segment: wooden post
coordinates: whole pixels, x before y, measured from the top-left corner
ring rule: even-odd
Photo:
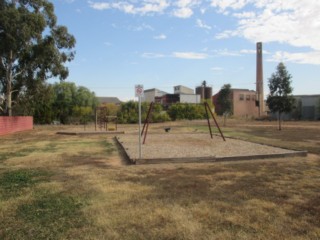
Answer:
[[[95,131],[97,131],[97,108],[95,108]]]
[[[144,137],[143,144],[145,144],[147,132],[148,130],[149,121],[151,114],[151,113],[153,109],[153,104],[155,103],[151,102],[149,108],[144,124],[143,128],[141,132],[141,137],[144,133],[145,134]],[[143,131],[146,130],[145,132]]]
[[[214,115],[211,110],[208,104],[209,103],[205,103],[207,107],[208,108],[210,113],[211,113],[211,117],[212,116],[215,123],[220,133],[220,134],[224,141],[226,141],[224,136],[218,124],[218,122],[217,122],[215,117],[214,116]]]
[[[212,137],[213,139],[212,131],[210,123],[209,116],[207,108],[207,104],[208,103],[204,102],[205,112],[206,110],[207,121],[210,132],[211,139]]]

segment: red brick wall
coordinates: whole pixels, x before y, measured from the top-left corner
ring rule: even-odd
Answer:
[[[33,117],[29,116],[24,117],[18,116],[10,117],[4,116],[0,116],[0,135],[3,135],[21,131],[29,130],[33,129]]]

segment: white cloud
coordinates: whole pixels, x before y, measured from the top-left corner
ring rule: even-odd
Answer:
[[[139,10],[142,14],[151,13],[160,13],[164,11],[168,6],[169,8],[169,3],[165,0],[149,0],[144,2],[146,2],[146,4],[144,6],[139,9]]]
[[[191,8],[189,8],[183,7],[185,8],[180,8],[173,11],[173,15],[180,18],[188,18],[192,16],[193,14],[193,12]]]
[[[243,49],[239,51],[241,52],[239,53],[244,54],[256,54],[256,50],[252,49]],[[271,54],[267,51],[263,50],[263,52],[262,50],[263,54]]]
[[[207,10],[206,8],[201,8],[200,11],[202,14],[205,14]]]
[[[95,2],[97,3],[89,1],[88,4],[89,2],[90,7],[96,10],[103,10],[110,9],[111,7],[109,3],[103,2]]]
[[[168,0],[143,0],[138,2],[136,1],[125,1],[103,2],[94,2],[90,1],[88,2],[90,7],[97,10],[116,9],[125,13],[130,14],[138,14],[142,15],[156,13],[162,13],[165,9],[169,7],[171,5],[166,1]]]
[[[204,53],[187,52],[174,52],[173,55],[173,57],[177,58],[188,59],[196,59],[198,60],[203,59],[207,59],[208,57],[208,55]]]
[[[236,36],[240,36],[255,42],[259,41],[266,42],[274,42],[287,43],[293,46],[300,47],[309,47],[316,50],[320,50],[320,1],[316,0],[293,0],[289,1],[281,0],[244,0],[240,1],[236,0],[213,0],[211,4],[213,7],[217,7],[220,11],[224,11],[242,9],[247,5],[254,6],[256,9],[255,13],[251,12],[234,13],[233,15],[238,19],[238,27],[233,30],[226,30],[217,35],[218,39],[226,38]]]
[[[319,64],[320,38],[320,0],[289,0],[291,1],[282,0],[211,0],[211,6],[217,8],[219,13],[228,13],[233,10],[232,16],[237,19],[237,27],[234,29],[229,29],[221,32],[216,35],[216,39],[222,39],[234,37],[242,37],[253,42],[261,41],[265,43],[272,42],[276,42],[290,45],[296,47],[308,47],[314,51],[297,53],[277,52],[271,60],[276,60],[282,58],[288,61],[299,63],[304,63]],[[252,9],[255,9],[253,13]],[[250,11],[245,10],[250,9]]]
[[[243,49],[239,51],[241,52],[239,53],[244,54],[256,54],[256,50],[250,49]]]
[[[213,53],[217,56],[233,56],[231,57],[241,56],[241,54],[237,51],[232,51],[228,49],[220,49],[218,50],[214,50]]]
[[[201,3],[201,0],[177,0],[174,5],[178,8],[173,11],[173,15],[180,18],[188,18],[192,16],[193,15],[193,11],[192,9],[197,6]]]
[[[154,28],[151,26],[145,23],[142,23],[141,25],[133,27],[131,26],[128,27],[129,30],[136,31],[140,31],[147,30],[154,31]]]
[[[88,3],[91,8],[98,10],[116,9],[127,14],[140,15],[149,15],[166,13],[181,18],[189,18],[194,15],[196,10],[201,14],[207,14],[210,8],[215,8],[217,12],[228,16],[228,18],[235,21],[234,27],[222,30],[215,35],[215,39],[224,39],[238,37],[246,39],[252,42],[257,42],[270,43],[274,42],[286,44],[296,47],[305,47],[310,48],[309,52],[302,55],[309,59],[300,60],[295,62],[318,62],[313,56],[318,56],[318,51],[320,51],[320,0],[219,0],[120,0],[89,0]],[[198,27],[208,30],[213,28],[200,19],[196,19],[196,23]],[[135,31],[140,31],[146,29],[155,30],[151,27],[143,26],[138,26]],[[153,37],[156,39],[165,39],[162,35]],[[295,56],[295,58],[302,58],[301,53]],[[66,1],[73,2],[73,0],[64,0]]]
[[[143,53],[141,56],[144,58],[161,58],[165,57],[165,55],[158,53]]]
[[[251,0],[212,0],[211,2],[211,6],[218,8],[219,8],[220,11],[223,12],[227,9],[230,8],[234,10],[243,8]]]
[[[290,62],[302,64],[313,64],[320,65],[320,51],[309,52],[293,53],[279,51],[275,53],[271,58],[267,59],[267,61],[278,62]]]
[[[255,12],[244,12],[240,13],[235,13],[232,15],[238,18],[253,18],[257,15],[256,14]]]
[[[226,31],[216,34],[215,38],[218,39],[224,39],[236,36],[239,34],[238,31],[234,30],[235,31],[230,30],[226,30]]]
[[[197,22],[197,26],[204,29],[211,30],[211,26],[208,25],[204,23],[201,19],[197,19],[196,22]]]
[[[154,39],[159,40],[164,40],[168,37],[167,36],[163,34],[159,34],[161,35],[154,36]]]

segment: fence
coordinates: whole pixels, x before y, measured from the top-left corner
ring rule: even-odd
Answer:
[[[29,130],[33,129],[33,117],[29,116],[24,117],[20,116],[9,117],[5,116],[0,116],[0,135],[4,135],[16,132],[22,131]]]

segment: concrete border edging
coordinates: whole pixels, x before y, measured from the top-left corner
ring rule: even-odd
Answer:
[[[106,131],[90,131],[86,132],[86,131],[81,132],[73,131],[75,132],[71,131],[60,131],[55,134],[68,135],[110,135],[125,134],[125,132],[123,131],[108,132]]]

